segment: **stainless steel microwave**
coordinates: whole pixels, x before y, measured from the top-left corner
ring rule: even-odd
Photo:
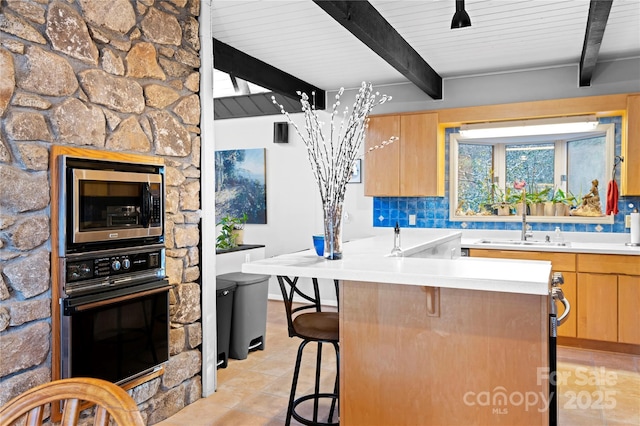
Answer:
[[[162,166],[81,159],[63,156],[60,204],[60,247],[64,247],[67,252],[87,251],[124,246],[160,243],[164,241],[164,170]]]

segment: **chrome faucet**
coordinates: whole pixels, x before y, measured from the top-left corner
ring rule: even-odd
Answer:
[[[526,211],[527,207],[526,198],[526,191],[523,187],[522,192],[522,223],[521,240],[526,241],[528,237],[533,237],[533,234],[531,228],[527,223],[527,216]]]

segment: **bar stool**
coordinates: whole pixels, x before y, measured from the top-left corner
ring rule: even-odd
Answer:
[[[337,312],[321,312],[319,289],[317,280],[313,278],[314,296],[306,294],[298,288],[298,276],[292,279],[285,276],[277,276],[284,300],[290,337],[299,337],[302,341],[298,349],[285,425],[289,426],[292,418],[305,425],[316,426],[335,425],[339,424],[338,418],[333,422],[334,411],[339,398],[339,321]],[[315,381],[314,393],[295,398],[295,396],[303,352],[306,345],[311,342],[317,342]],[[333,345],[336,355],[336,378],[333,393],[320,393],[320,377],[322,357],[322,343],[329,343]],[[331,404],[327,423],[318,421],[318,404],[321,399],[331,399]],[[296,412],[296,407],[307,400],[313,400],[313,419],[304,418]],[[294,308],[293,299],[296,294],[308,302]],[[307,309],[311,312],[299,313]],[[337,281],[334,281],[337,289]]]

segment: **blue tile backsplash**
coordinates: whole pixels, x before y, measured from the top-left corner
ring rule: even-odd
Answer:
[[[459,132],[457,128],[446,129],[445,154],[445,197],[374,197],[373,214],[373,227],[393,227],[397,221],[401,227],[424,228],[479,229],[492,230],[519,230],[522,226],[520,222],[502,222],[496,217],[496,221],[477,222],[469,221],[449,221],[449,134]],[[628,233],[630,231],[624,228],[624,216],[632,212],[631,204],[637,209],[640,205],[640,197],[620,197],[618,203],[619,212],[615,217],[615,222],[611,224],[546,223],[530,223],[534,231],[552,231],[557,227],[566,232],[599,232],[596,228],[601,227],[600,232]],[[604,124],[615,123],[615,156],[621,155],[621,129],[622,117],[603,117],[598,120]],[[416,214],[416,225],[409,226],[409,214]],[[620,185],[620,166],[616,170],[616,180]],[[601,194],[606,194],[607,185],[602,185]],[[606,202],[606,197],[602,197],[603,209]]]

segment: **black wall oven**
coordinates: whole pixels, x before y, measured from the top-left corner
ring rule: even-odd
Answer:
[[[60,181],[60,202],[59,246],[63,254],[106,248],[121,247],[159,243],[163,241],[164,229],[164,167],[156,165],[134,164],[82,159],[62,155],[60,168],[63,172]]]
[[[95,377],[118,383],[126,381],[151,371],[169,359],[169,284],[164,275],[164,248],[138,248],[134,250],[116,250],[88,253],[63,259],[64,281],[64,296],[61,300],[61,367],[62,377]]]

